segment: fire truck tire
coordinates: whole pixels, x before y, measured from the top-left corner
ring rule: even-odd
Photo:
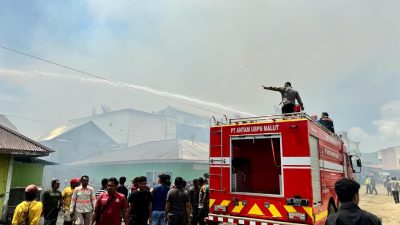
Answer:
[[[336,206],[333,200],[332,199],[329,201],[328,208],[328,215],[330,215],[334,214],[337,210]]]
[[[219,225],[219,222],[209,221],[208,220],[207,225]],[[222,223],[221,222],[221,224],[222,224]]]

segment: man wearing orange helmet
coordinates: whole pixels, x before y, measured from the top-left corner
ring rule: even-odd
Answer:
[[[38,189],[36,185],[32,184],[28,185],[25,189],[25,200],[18,205],[15,210],[14,213],[12,221],[12,225],[19,225],[23,223],[24,222],[28,225],[38,225],[39,223],[40,217],[42,213],[43,207],[42,203],[39,201],[37,201],[38,193]]]

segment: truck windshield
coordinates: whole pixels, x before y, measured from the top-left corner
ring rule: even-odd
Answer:
[[[257,135],[259,136],[231,137],[231,192],[250,193],[280,195],[282,191],[281,176],[281,144],[279,135],[269,135],[265,136]]]

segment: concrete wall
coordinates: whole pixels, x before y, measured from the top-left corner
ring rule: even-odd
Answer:
[[[8,155],[0,154],[0,218],[2,217],[4,204],[7,197],[7,185],[8,173],[9,169],[10,155]]]
[[[35,184],[41,186],[42,184],[43,172],[44,166],[43,164],[27,163],[23,163],[14,161],[13,175],[12,177],[11,188],[21,187],[25,187],[30,184]]]

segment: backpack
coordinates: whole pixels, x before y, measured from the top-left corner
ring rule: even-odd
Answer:
[[[30,202],[28,206],[28,210],[27,211],[23,211],[21,214],[21,215],[23,219],[24,220],[20,223],[18,224],[21,225],[28,225],[30,224],[29,215],[30,206],[32,202]]]

